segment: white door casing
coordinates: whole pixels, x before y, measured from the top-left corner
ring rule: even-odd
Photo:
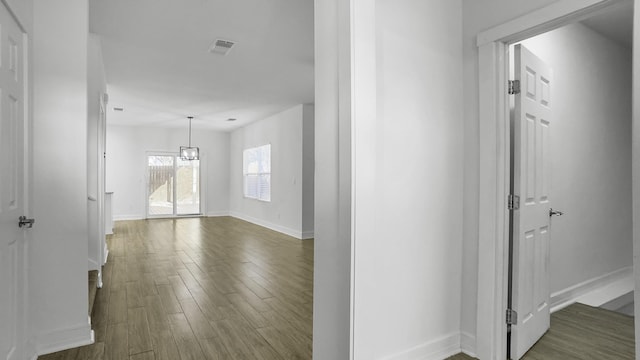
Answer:
[[[0,359],[14,360],[21,359],[24,341],[24,327],[26,322],[24,307],[24,284],[25,232],[18,227],[19,217],[25,214],[25,174],[26,168],[24,160],[28,158],[24,153],[27,149],[25,143],[24,74],[24,34],[4,4],[0,4]]]
[[[108,251],[106,240],[106,227],[105,225],[107,216],[111,217],[111,214],[107,215],[106,212],[106,201],[105,197],[106,187],[106,118],[106,112],[108,100],[108,96],[106,93],[102,93],[100,97],[100,110],[98,130],[99,132],[99,152],[98,156],[99,170],[99,183],[98,192],[100,216],[100,257],[101,261],[100,265],[104,265],[107,261]],[[100,271],[98,287],[102,288],[102,271]]]
[[[517,323],[511,326],[511,359],[519,359],[550,327],[550,299],[549,276],[550,239],[549,198],[550,169],[549,162],[549,140],[552,117],[551,93],[553,82],[551,68],[522,45],[515,45],[515,80],[520,82],[521,92],[515,95],[514,130],[514,185],[513,193],[520,198],[520,207],[513,212],[513,297],[512,308],[517,312]]]

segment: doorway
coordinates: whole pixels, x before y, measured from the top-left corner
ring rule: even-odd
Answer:
[[[176,153],[155,153],[147,155],[147,218],[159,218],[201,215],[200,160],[184,160]]]
[[[628,293],[633,302],[632,260],[631,181],[631,50],[632,4],[628,3],[609,11],[522,41],[509,48],[511,67],[511,79],[521,80],[521,93],[510,96],[512,139],[512,179],[523,179],[512,184],[512,194],[521,194],[521,208],[510,211],[515,219],[530,225],[532,219],[525,219],[532,204],[528,199],[537,200],[543,214],[538,217],[542,231],[529,233],[514,221],[511,264],[521,278],[510,278],[517,287],[512,288],[510,309],[518,309],[519,318],[512,330],[521,332],[539,311],[545,311],[546,324],[535,331],[528,329],[529,341],[521,344],[518,359],[549,327],[549,315],[577,301],[597,308]],[[539,160],[527,167],[527,136],[529,118],[540,125],[530,137],[536,150],[531,156]],[[617,36],[609,34],[597,24],[613,22],[626,23],[628,31]],[[547,92],[535,90],[527,81],[537,76],[547,79]],[[534,108],[524,106],[537,98],[547,113],[536,117]],[[621,298],[608,309],[617,310],[624,305]],[[527,192],[528,183],[534,184],[539,179],[542,185]],[[543,65],[550,69],[547,76],[535,68]],[[535,63],[522,64],[527,57],[536,59]],[[532,178],[527,175],[531,170],[537,175]]]
[[[507,337],[506,314],[508,289],[507,284],[508,261],[505,256],[508,252],[509,220],[509,211],[507,207],[509,191],[509,134],[511,130],[508,122],[509,114],[507,91],[508,70],[508,45],[557,28],[573,22],[582,20],[606,8],[619,5],[625,1],[594,1],[583,4],[562,1],[478,34],[480,74],[480,121],[487,130],[481,130],[480,143],[481,161],[486,161],[480,168],[480,186],[488,188],[494,187],[496,191],[480,200],[481,216],[480,222],[487,225],[481,227],[479,240],[482,245],[479,251],[479,263],[478,309],[477,322],[477,353],[480,358],[495,359],[506,359],[506,341]],[[632,204],[638,203],[635,195]]]

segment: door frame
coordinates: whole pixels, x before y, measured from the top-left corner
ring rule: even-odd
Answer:
[[[562,0],[482,32],[476,37],[479,54],[479,151],[479,188],[484,190],[479,194],[478,275],[476,322],[476,353],[479,359],[506,360],[507,338],[506,314],[508,289],[507,283],[508,272],[509,212],[507,208],[507,200],[509,192],[510,152],[510,130],[507,88],[508,72],[508,45],[588,17],[600,10],[628,0]],[[640,149],[636,140],[640,138],[639,105],[634,104],[633,114],[634,144],[632,156],[634,189],[633,193],[634,225],[633,232],[634,254],[640,252],[640,226],[638,221],[640,216],[640,197],[636,195],[640,189],[639,178],[640,165],[634,166],[640,158]],[[634,91],[640,86],[638,70],[637,36],[635,36],[633,49],[634,55]],[[638,33],[637,28],[640,0],[634,0],[634,36]],[[636,331],[636,354],[640,341],[640,331]],[[634,255],[634,272],[639,270],[637,261]],[[636,275],[636,285],[639,279]]]

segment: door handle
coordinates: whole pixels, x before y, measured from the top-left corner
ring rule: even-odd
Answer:
[[[19,228],[32,228],[34,223],[35,223],[35,219],[27,219],[26,216],[20,216],[19,219]]]
[[[563,214],[563,212],[561,211],[555,210],[551,208],[549,211],[549,215],[550,217],[555,216],[562,216]]]

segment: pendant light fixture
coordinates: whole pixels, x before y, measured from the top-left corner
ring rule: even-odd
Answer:
[[[192,147],[191,144],[191,124],[192,122],[193,116],[188,116],[189,122],[189,145],[187,146],[180,146],[180,156],[182,160],[188,161],[195,160],[199,160],[199,148],[197,147]]]

